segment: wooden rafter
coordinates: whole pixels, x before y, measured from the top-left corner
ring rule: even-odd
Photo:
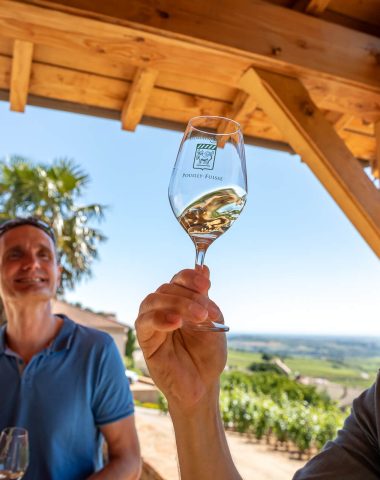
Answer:
[[[339,132],[341,131],[349,124],[353,117],[351,116],[353,115],[345,114],[341,114],[334,124],[334,127],[337,132]]]
[[[33,63],[33,73],[30,83],[28,100],[29,104],[51,108],[68,110],[80,113],[119,119],[123,105],[131,87],[131,83],[111,76],[112,70],[106,71],[107,76],[88,73],[79,70],[49,65],[38,55],[39,49],[36,48]],[[221,99],[210,97],[211,93],[216,91],[223,93],[223,89],[218,90],[218,84],[206,84],[206,90],[204,95],[192,94],[193,86],[190,79],[189,84],[184,84],[188,91],[179,91],[170,75],[160,72],[150,97],[144,113],[147,119],[157,119],[162,122],[173,122],[186,124],[190,117],[200,115],[225,115],[231,105],[225,98],[231,98],[232,94],[236,89],[225,88],[226,94],[221,95]],[[249,117],[249,121],[244,127],[244,135],[271,142],[279,142],[284,145],[284,137],[261,109],[256,109]],[[360,127],[363,131],[343,131],[344,139],[355,156],[369,160],[373,158],[375,150],[375,141],[372,128],[364,127],[359,119],[356,123],[355,129]],[[0,97],[3,92],[2,99],[7,100],[12,59],[0,55]],[[194,80],[194,89],[198,89],[198,82]],[[131,71],[131,81],[134,77]],[[185,76],[184,83],[188,80]],[[39,57],[38,63],[35,58]]]
[[[219,83],[229,84],[238,78],[250,65],[300,77],[315,76],[349,85],[359,91],[369,91],[376,95],[380,94],[380,66],[377,59],[377,53],[380,48],[379,38],[332,24],[257,0],[244,3],[244,14],[231,17],[236,9],[234,0],[226,0],[216,9],[214,15],[204,21],[204,1],[192,2],[192,9],[181,14],[174,0],[168,2],[168,14],[165,23],[152,2],[130,1],[126,10],[133,12],[132,20],[123,25],[112,24],[8,0],[0,0],[0,31],[2,36],[32,41],[39,44],[65,48],[70,47],[78,51],[106,57],[111,61],[123,62],[139,67],[150,66],[157,69],[208,79],[217,78]],[[241,36],[242,31],[250,33]]]
[[[27,101],[28,91],[29,87],[33,56],[33,43],[26,41],[15,40],[14,44],[12,66],[10,84],[10,109],[13,111],[24,112]]]
[[[128,95],[123,106],[121,115],[122,127],[125,130],[134,131],[137,126],[140,122],[147,104],[147,102],[152,91],[159,71],[149,68],[144,69],[138,69],[134,77],[132,85],[128,93]]]
[[[249,116],[253,114],[257,106],[257,101],[245,92],[240,90],[237,94],[231,107],[228,108],[225,114],[225,116],[234,120],[240,124],[243,131],[249,120]],[[218,129],[218,133],[224,133],[223,128],[223,122]]]
[[[300,155],[355,226],[376,254],[380,257],[380,193],[369,179],[356,159],[347,148],[342,140],[312,101],[308,93],[299,80],[264,71],[249,69],[239,82],[241,88],[251,95],[256,97],[259,104],[266,112],[276,126],[283,132],[293,149]]]
[[[323,13],[326,9],[331,0],[309,0],[309,1],[305,9],[306,13],[312,14],[313,15],[319,15]]]

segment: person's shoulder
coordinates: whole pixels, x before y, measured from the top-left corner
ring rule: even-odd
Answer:
[[[113,339],[110,334],[103,331],[98,330],[94,328],[88,327],[83,325],[77,324],[77,334],[80,339],[85,342],[91,344],[98,345],[107,346],[113,343]]]
[[[71,319],[66,316],[66,320],[74,323],[75,327],[75,341],[79,343],[91,346],[103,346],[105,347],[113,343],[113,339],[111,335],[106,332],[90,327],[80,324]]]

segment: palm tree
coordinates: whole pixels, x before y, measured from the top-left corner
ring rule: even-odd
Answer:
[[[57,236],[57,247],[63,269],[61,291],[67,288],[72,289],[79,280],[91,277],[91,267],[93,260],[98,257],[97,245],[107,239],[100,231],[92,226],[92,221],[101,221],[104,217],[105,206],[99,204],[81,205],[77,204],[89,182],[89,176],[77,165],[72,160],[64,159],[57,159],[50,165],[33,163],[29,160],[18,156],[12,156],[8,161],[0,160],[0,220],[11,217],[32,215],[43,219],[53,227]]]

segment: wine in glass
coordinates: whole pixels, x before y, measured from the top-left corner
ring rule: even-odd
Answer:
[[[8,427],[3,430],[0,435],[0,480],[18,480],[22,478],[28,466],[29,458],[29,450],[28,433],[26,429],[17,427]]]
[[[173,170],[169,186],[169,200],[174,214],[182,226],[187,232],[195,245],[196,253],[195,268],[202,268],[206,252],[211,243],[226,231],[238,217],[245,205],[247,193],[247,179],[243,136],[239,124],[233,120],[227,118],[214,116],[201,116],[190,119],[184,134]],[[185,327],[203,331],[229,331],[228,326],[206,319],[203,323],[187,325]]]

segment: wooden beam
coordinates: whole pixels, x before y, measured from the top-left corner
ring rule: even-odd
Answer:
[[[362,160],[366,160],[370,162],[374,160],[375,154],[375,148],[376,148],[374,136],[365,135],[357,134],[348,130],[343,130],[339,132],[340,138],[344,141],[347,147],[355,157]]]
[[[308,0],[305,6],[304,7],[304,11],[309,14],[317,16],[322,15],[327,8],[331,0]]]
[[[326,81],[314,78],[301,76],[300,79],[308,91],[314,102],[322,109],[331,110],[372,121],[380,118],[380,97],[372,92],[363,90],[359,91],[348,84],[343,84],[336,81]]]
[[[149,98],[154,86],[159,71],[148,68],[144,69],[138,69],[133,80],[133,82],[128,94],[127,98],[123,106],[121,114],[122,128],[125,130],[134,131],[141,120]]]
[[[351,116],[353,115],[346,114],[342,114],[334,124],[334,127],[337,132],[344,130],[344,129],[351,121],[353,117]]]
[[[319,107],[327,110],[331,110],[343,113],[349,113],[353,116],[372,120],[380,118],[380,95],[376,95],[368,91],[360,90],[329,80],[328,82],[320,78],[302,77],[302,81]],[[132,82],[136,69],[134,65],[112,61],[107,57],[89,54],[76,49],[74,55],[71,49],[37,44],[34,49],[33,61],[49,65],[53,65],[75,70]],[[209,79],[191,76],[186,71],[180,75],[162,70],[157,79],[155,85],[165,89],[169,89],[216,99],[228,102],[232,102],[238,91],[234,84],[228,85],[219,83],[219,74]],[[0,54],[7,55],[12,55],[13,41],[0,36]]]
[[[248,93],[256,97],[259,104],[266,112],[273,122],[283,133],[289,143],[307,164],[351,221],[376,254],[380,258],[380,192],[372,183],[358,162],[332,127],[312,101],[303,85],[296,79],[258,70],[249,69],[240,81],[240,87]]]
[[[27,100],[32,64],[33,56],[33,43],[26,41],[15,40],[13,50],[13,57],[10,84],[10,109],[13,111],[24,112]]]
[[[307,76],[321,77],[327,81],[334,80],[361,91],[369,91],[376,95],[380,94],[380,67],[377,53],[380,49],[380,38],[342,27],[259,0],[243,0],[237,12],[235,0],[226,0],[220,3],[205,20],[205,5],[203,0],[195,0],[179,10],[176,0],[167,0],[164,15],[151,1],[131,0],[125,10],[125,25],[107,23],[9,0],[0,0],[0,31],[2,36],[32,41],[39,44],[67,48],[106,57],[111,61],[121,62],[140,67],[150,66],[159,70],[207,79],[215,79],[222,84],[232,85],[250,65],[300,77]],[[89,11],[80,14],[90,16]],[[241,36],[242,31],[249,33]]]
[[[56,103],[58,109],[84,113],[115,118],[120,118],[120,114],[131,85],[129,81],[86,73],[77,69],[73,70],[40,63],[33,60],[33,72],[28,93],[34,97],[34,105],[44,105],[44,97],[52,109]],[[231,105],[230,101],[208,97],[209,89],[205,91],[205,96],[178,91],[175,83],[167,83],[165,88],[161,88],[162,82],[160,72],[144,114],[151,118],[186,124],[190,117],[198,115],[225,115]],[[373,125],[363,127],[359,119],[353,132],[351,123],[349,131],[345,130],[340,133],[355,156],[369,161],[373,160],[375,153],[375,140],[373,134]],[[244,126],[244,135],[254,137],[256,143],[260,137],[263,141],[278,142],[282,145],[285,141],[284,136],[273,124],[262,109],[258,108],[249,116],[249,121]],[[8,98],[12,58],[0,55],[0,90],[4,90],[5,98]],[[174,89],[169,89],[169,84]],[[211,90],[213,84],[209,84]]]
[[[226,117],[234,120],[240,124],[242,131],[243,131],[249,121],[249,117],[253,114],[257,106],[257,101],[245,92],[240,89],[237,94],[232,105],[226,111],[225,115]],[[221,123],[218,129],[218,133],[225,133],[223,127],[224,123]]]
[[[371,165],[372,169],[372,174],[373,174],[375,178],[380,179],[380,121],[379,121],[375,123],[375,133],[376,149],[375,156],[374,160]]]

